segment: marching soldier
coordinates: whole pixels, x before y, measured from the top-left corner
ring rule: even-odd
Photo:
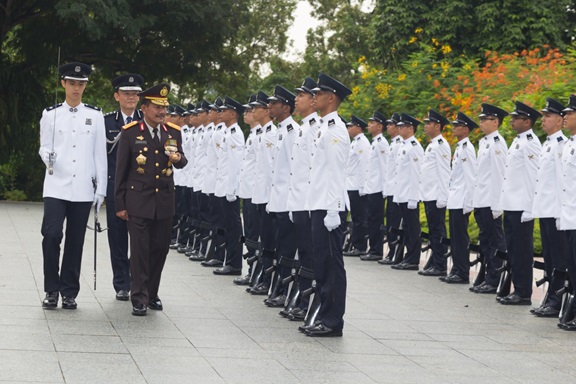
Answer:
[[[163,306],[158,294],[162,271],[169,248],[173,218],[175,211],[175,199],[173,173],[173,167],[182,168],[187,164],[187,159],[182,152],[180,127],[171,123],[163,124],[168,104],[167,97],[170,87],[167,83],[161,83],[139,94],[144,118],[141,122],[133,122],[124,126],[118,146],[115,193],[117,216],[127,221],[130,235],[131,298],[133,309],[132,314],[136,316],[146,316],[147,309],[162,310]]]
[[[62,309],[77,309],[76,298],[80,289],[80,275],[83,245],[91,206],[95,204],[97,212],[106,197],[107,173],[106,144],[104,120],[99,108],[82,103],[82,96],[92,70],[90,66],[82,63],[75,62],[62,65],[58,69],[61,79],[60,83],[65,90],[65,102],[48,108],[43,113],[40,122],[40,142],[39,155],[47,167],[43,186],[44,213],[41,231],[43,236],[42,247],[44,262],[44,289],[46,294],[42,307],[46,309],[52,309],[58,306],[59,295],[62,295]],[[61,267],[60,266],[60,247],[65,219],[66,221],[66,237]]]
[[[366,254],[367,246],[367,197],[364,191],[364,185],[366,181],[366,175],[370,153],[370,143],[364,133],[368,124],[363,120],[352,115],[351,121],[346,124],[351,141],[350,149],[346,169],[346,185],[350,202],[350,207],[352,223],[351,242],[352,247],[351,250],[343,253],[344,256],[362,256]]]
[[[424,120],[424,131],[430,138],[430,142],[425,151],[421,171],[422,176],[420,189],[427,219],[429,231],[429,240],[431,252],[428,268],[417,272],[421,275],[428,276],[446,276],[447,264],[446,258],[447,248],[441,241],[446,235],[445,221],[449,190],[451,149],[448,143],[441,133],[443,129],[450,122],[446,118],[430,108],[428,115]]]
[[[499,280],[499,275],[497,271],[502,265],[502,260],[496,257],[496,251],[506,251],[506,245],[504,239],[502,223],[502,212],[499,208],[506,163],[506,154],[508,150],[505,140],[498,131],[504,119],[509,113],[495,106],[483,103],[480,115],[480,128],[485,136],[480,140],[477,158],[478,162],[477,167],[476,181],[474,189],[474,216],[479,229],[479,241],[480,251],[483,256],[485,267],[485,275],[482,283],[470,288],[474,293],[487,294],[496,293]]]
[[[370,249],[369,254],[361,257],[362,260],[383,260],[383,231],[380,229],[384,222],[384,205],[386,166],[389,150],[389,145],[382,132],[386,118],[381,112],[375,111],[368,125],[368,130],[372,137],[372,141],[369,156],[369,160],[365,174],[365,182],[361,192],[366,195],[366,216],[368,228],[369,243]]]
[[[398,153],[396,173],[395,179],[396,183],[394,193],[395,193],[393,202],[399,204],[403,222],[404,236],[406,248],[406,254],[404,259],[401,263],[392,265],[391,268],[399,270],[418,270],[421,253],[421,246],[422,242],[420,237],[421,231],[419,216],[420,184],[421,176],[421,165],[423,157],[423,149],[421,145],[414,135],[417,127],[421,122],[409,115],[402,113],[398,123],[399,133],[403,140]]]
[[[561,215],[561,204],[560,199],[561,193],[562,155],[564,146],[567,141],[566,136],[562,133],[564,106],[559,102],[551,98],[547,98],[546,106],[541,111],[543,115],[541,123],[543,129],[548,135],[542,146],[539,159],[532,212],[534,217],[539,219],[542,248],[545,266],[545,274],[548,279],[548,289],[546,295],[539,308],[534,309],[532,313],[539,317],[558,317],[562,305],[561,298],[555,293],[562,288],[566,279],[562,273],[567,269],[567,240],[565,231],[559,231],[556,225],[556,221]]]
[[[469,238],[468,231],[469,215],[473,210],[473,199],[476,170],[476,154],[473,146],[468,137],[471,130],[478,128],[477,124],[464,113],[458,112],[456,120],[452,122],[454,136],[459,140],[452,160],[449,187],[449,193],[447,207],[449,211],[450,242],[453,264],[450,273],[445,277],[440,277],[441,281],[452,284],[467,284],[469,280]]]
[[[109,113],[104,116],[107,140],[108,166],[108,178],[106,198],[106,212],[108,228],[107,232],[113,275],[113,285],[116,292],[116,300],[129,301],[130,273],[128,253],[128,230],[126,221],[117,217],[114,201],[114,191],[116,166],[117,146],[123,125],[130,123],[134,120],[142,120],[142,112],[136,108],[139,100],[137,93],[142,91],[143,77],[137,74],[123,74],[111,81],[114,88],[114,98],[119,104],[119,110]]]
[[[514,291],[509,295],[500,299],[499,302],[504,305],[531,305],[531,301],[533,277],[533,237],[534,217],[532,213],[534,192],[536,182],[538,159],[541,149],[541,144],[532,129],[537,119],[541,117],[540,113],[532,108],[520,102],[515,102],[515,108],[511,115],[511,126],[518,134],[509,148],[500,204],[501,208],[504,212],[504,229]]]

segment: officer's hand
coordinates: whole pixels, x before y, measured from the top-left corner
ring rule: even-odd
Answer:
[[[171,153],[169,156],[170,161],[173,163],[178,163],[181,159],[181,154],[178,152],[174,152],[176,153]]]
[[[556,228],[559,232],[561,229],[561,222],[560,218],[556,218],[555,220]]]
[[[233,202],[238,198],[234,195],[228,195],[227,193],[226,198],[228,202]]]
[[[97,207],[96,208],[96,213],[98,213],[102,204],[103,204],[105,197],[104,195],[99,194],[95,194],[93,202],[93,206]]]
[[[416,209],[418,204],[418,201],[416,200],[409,200],[407,206],[408,209]]]
[[[116,216],[123,220],[128,220],[128,215],[127,210],[124,210],[116,212]]]
[[[291,211],[288,212],[289,220],[292,222],[294,222],[293,217],[293,215]]]
[[[361,188],[360,190],[359,188],[359,196],[364,196],[367,194],[363,192],[365,191]]]
[[[266,204],[265,207],[266,213],[270,213],[269,208],[269,204]]]
[[[498,217],[502,216],[502,213],[504,212],[500,211],[492,210],[492,215],[494,220],[495,219],[500,218]]]
[[[447,204],[447,202],[443,200],[437,200],[436,202],[436,206],[439,210],[440,209],[446,208]]]
[[[336,228],[341,224],[340,217],[338,213],[338,211],[327,211],[327,213],[324,219],[324,224],[328,231],[331,231]]]
[[[47,153],[43,153],[41,157],[47,168],[49,166],[50,158],[50,153],[46,152]],[[52,152],[52,158],[53,164],[55,164],[56,158],[56,153],[54,152]]]
[[[534,218],[531,213],[531,212],[524,211],[521,216],[521,221],[522,223],[530,221],[532,221]]]

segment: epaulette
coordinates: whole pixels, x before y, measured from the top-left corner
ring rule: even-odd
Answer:
[[[379,143],[382,139],[382,137],[378,137],[377,140]]]
[[[45,108],[47,109],[44,110],[49,111],[53,110],[55,109],[63,105],[64,104],[60,103],[55,105]]]
[[[273,127],[269,126],[266,128],[266,132],[272,131],[271,130],[271,128]]]
[[[441,144],[443,143],[443,139],[439,138],[441,139],[438,139],[438,143]]]
[[[316,119],[315,118],[311,118],[309,121],[309,125],[312,125],[316,123]]]
[[[463,143],[463,146],[464,148],[467,147],[467,142]]]
[[[256,133],[258,135],[260,135],[262,132],[262,128],[257,128]]]
[[[231,133],[235,133],[236,130],[234,126],[232,129],[231,127]]]
[[[499,142],[500,140],[498,136],[495,136],[494,139],[495,142]]]
[[[289,124],[287,127],[287,131],[289,132],[293,130],[293,128],[292,124]]]
[[[561,136],[560,135],[557,139],[558,143],[559,142],[563,141],[563,137]]]
[[[101,111],[101,108],[87,104],[84,104],[85,107],[98,111]]]
[[[181,127],[171,122],[166,122],[166,125],[178,131],[182,130],[181,129]]]
[[[104,117],[106,117],[114,115],[117,111],[113,111],[109,112],[105,114],[104,113]]]
[[[330,119],[328,122],[328,126],[331,126],[335,124],[335,120],[334,119]]]
[[[130,128],[139,123],[135,120],[123,126],[123,127],[121,128],[125,130]]]
[[[532,134],[527,134],[527,140],[533,140],[533,138]]]
[[[415,146],[417,145],[417,142],[414,140],[412,140],[411,143],[414,147]]]

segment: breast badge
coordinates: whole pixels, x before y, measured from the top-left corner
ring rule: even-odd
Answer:
[[[146,156],[140,153],[137,157],[136,160],[138,165],[145,165],[147,160]]]

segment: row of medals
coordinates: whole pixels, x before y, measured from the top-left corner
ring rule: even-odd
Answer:
[[[136,158],[137,163],[139,166],[136,171],[140,174],[145,174],[145,170],[140,166],[146,165],[147,157],[142,154],[143,151],[147,153],[148,149],[149,148],[145,147],[141,150],[138,152],[140,153]],[[161,172],[162,174],[167,176],[171,176],[173,172],[171,166],[172,168],[172,162],[169,160],[167,164],[168,168],[163,169]]]

